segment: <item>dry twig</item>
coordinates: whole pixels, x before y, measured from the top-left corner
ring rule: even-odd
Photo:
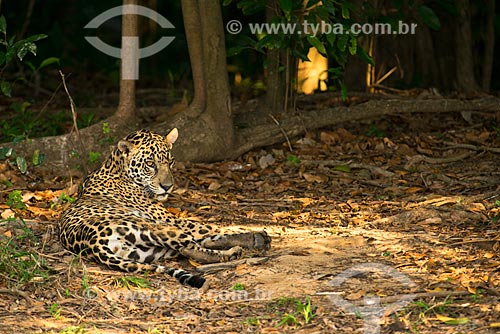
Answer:
[[[289,147],[290,152],[293,152],[293,148],[289,139],[288,136],[283,128],[278,121],[273,115],[269,114],[268,114],[269,116],[275,123],[277,125],[284,136],[286,140]]]
[[[65,79],[65,75],[59,69],[59,73],[62,79],[63,86],[70,102],[70,106],[72,114],[73,122],[73,127],[76,133],[77,138],[79,146],[80,146],[80,153],[84,156],[80,158],[81,162],[81,163],[85,177],[88,173],[88,169],[86,164],[85,159],[88,155],[80,135],[77,123],[77,115],[74,101],[71,96],[67,87]]]

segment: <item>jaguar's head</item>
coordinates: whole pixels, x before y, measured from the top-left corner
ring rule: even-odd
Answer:
[[[171,152],[173,143],[177,140],[178,134],[178,130],[175,128],[164,137],[158,134],[145,130],[140,130],[129,135],[118,143],[117,148],[124,161],[124,170],[126,177],[139,187],[146,193],[148,197],[163,201],[167,199],[168,195],[173,189],[174,185],[174,181],[171,169],[175,163]]]

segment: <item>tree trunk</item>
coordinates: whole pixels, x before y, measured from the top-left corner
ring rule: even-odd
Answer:
[[[193,61],[193,75],[195,91],[195,100],[192,102],[198,104],[195,108],[182,112],[170,122],[157,125],[151,128],[161,133],[166,133],[168,129],[175,127],[179,128],[180,135],[173,151],[180,160],[203,161],[213,161],[223,159],[232,148],[234,140],[231,104],[226,61],[224,34],[220,2],[216,0],[183,0],[183,5],[184,17],[198,17],[199,24],[195,24],[189,20],[184,23],[187,37],[192,39],[188,42],[191,61]],[[202,101],[205,105],[199,105]]]
[[[490,85],[492,74],[494,55],[495,33],[495,0],[486,0],[486,20],[484,30],[484,55],[482,73],[482,77],[481,86],[483,90],[488,91],[490,90]]]
[[[473,45],[471,29],[471,12],[470,14],[471,6],[468,0],[458,0],[456,3],[458,13],[455,38],[456,56],[456,65],[457,89],[462,92],[469,93],[478,90],[478,87],[474,72],[473,51]]]
[[[121,74],[119,98],[119,105],[116,111],[115,115],[119,119],[127,120],[128,119],[132,119],[135,115],[135,109],[136,105],[135,98],[135,79],[125,78],[123,73],[127,73],[132,76],[136,75],[138,79],[138,63],[139,59],[138,48],[138,17],[135,15],[122,15],[122,37],[121,60]],[[123,5],[138,5],[138,0],[123,0]],[[137,45],[133,44],[137,41]],[[137,61],[137,68],[135,67]]]
[[[290,65],[287,59],[287,54],[285,50],[274,49],[267,51],[268,64],[267,67],[267,86],[265,102],[262,108],[267,109],[267,112],[275,115],[284,112],[286,108],[287,89],[286,88],[289,83],[286,78],[286,74],[289,70]],[[272,18],[278,15],[278,5],[277,0],[273,0],[266,8],[266,21],[271,22]]]
[[[204,111],[207,104],[207,96],[206,92],[207,88],[207,82],[204,71],[203,42],[203,38],[201,23],[201,18],[197,0],[182,0],[182,10],[186,36],[189,52],[194,88],[194,98],[189,107],[189,109],[183,112],[188,113],[191,118],[199,115]]]

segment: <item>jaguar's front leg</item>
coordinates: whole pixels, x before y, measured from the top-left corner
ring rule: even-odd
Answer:
[[[211,263],[226,262],[230,261],[235,260],[241,257],[243,249],[238,246],[225,250],[216,250],[204,248],[198,245],[194,244],[182,248],[178,250],[180,254],[200,263]]]
[[[149,237],[156,242],[168,249],[175,251],[184,256],[201,263],[209,263],[226,262],[241,257],[242,252],[242,248],[238,246],[234,247],[230,247],[226,250],[207,249],[200,244],[187,229],[180,231],[178,226],[169,225],[165,226],[149,224],[148,227]]]
[[[224,234],[212,235],[199,240],[200,245],[205,248],[212,249],[229,249],[232,247],[240,247],[251,250],[266,251],[270,248],[271,243],[271,239],[264,230],[259,232],[248,232],[233,234]]]

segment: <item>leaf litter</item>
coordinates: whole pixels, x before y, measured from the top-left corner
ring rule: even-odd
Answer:
[[[109,270],[66,252],[57,242],[55,223],[58,216],[75,196],[82,179],[78,172],[56,175],[41,165],[20,170],[9,161],[0,161],[0,212],[3,220],[0,225],[0,332],[19,333],[42,332],[67,333],[185,333],[189,332],[224,333],[256,332],[261,333],[360,333],[367,319],[364,309],[368,300],[377,300],[383,309],[376,319],[382,333],[495,333],[500,327],[500,238],[499,157],[500,135],[484,116],[472,125],[450,113],[411,118],[391,117],[378,121],[345,124],[343,128],[319,130],[291,141],[294,151],[289,152],[287,143],[247,153],[237,160],[210,164],[177,163],[176,168],[177,189],[167,204],[172,214],[218,225],[231,232],[264,228],[273,238],[272,248],[265,256],[255,259],[247,258],[228,265],[201,266],[182,259],[169,264],[202,271],[212,284],[206,291],[184,288],[168,277],[155,274],[132,275]],[[338,285],[332,283],[353,267],[387,268],[383,271],[357,272]],[[20,189],[25,209],[14,209],[6,204],[10,193]],[[338,296],[358,309],[349,313],[331,297]],[[411,293],[414,299],[403,307],[394,306],[396,301]],[[412,285],[394,278],[400,274],[409,279]],[[16,272],[5,264],[12,262],[22,269]]]

